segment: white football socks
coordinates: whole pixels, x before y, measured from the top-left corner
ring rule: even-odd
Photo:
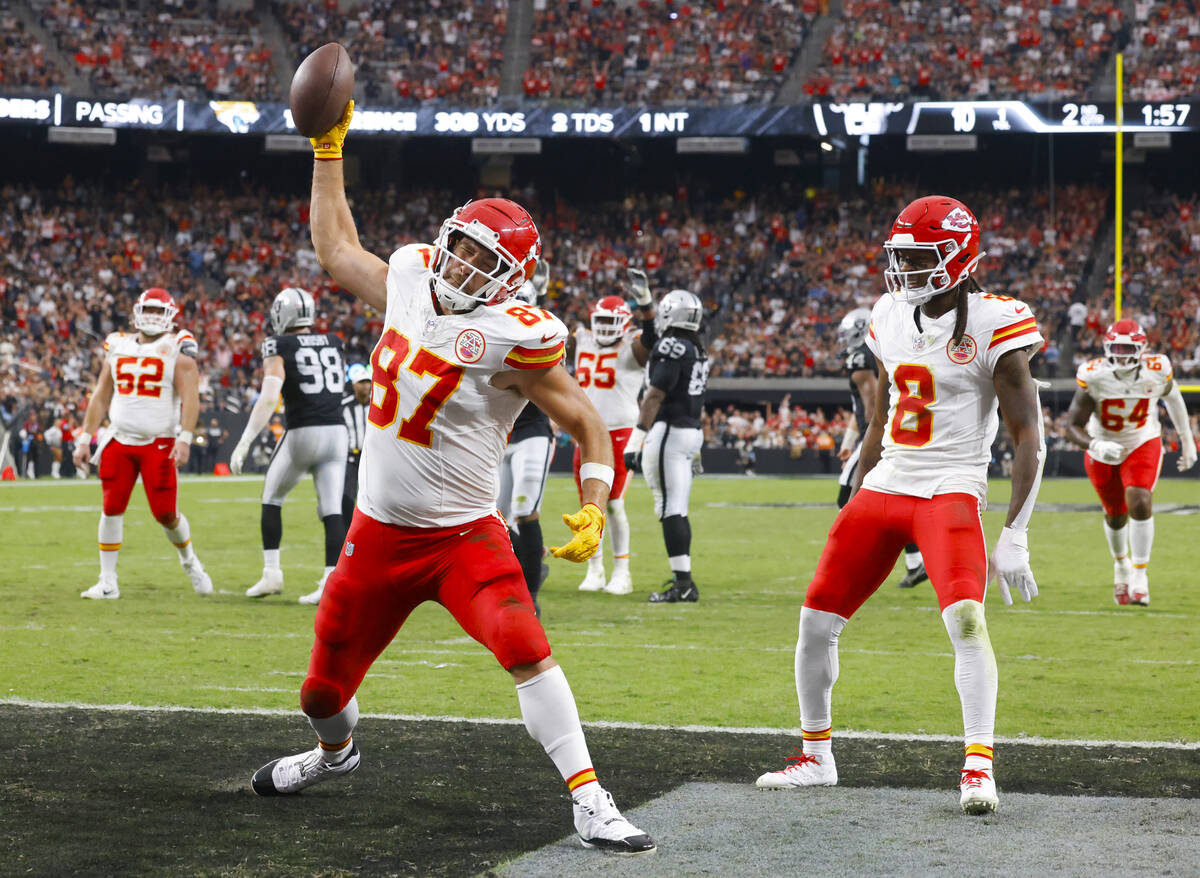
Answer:
[[[352,734],[359,718],[359,711],[356,696],[352,696],[344,708],[338,713],[326,718],[308,717],[310,725],[316,732],[321,743],[322,757],[326,762],[335,763],[342,761],[349,752],[352,745]]]
[[[811,740],[806,733],[803,745],[804,753],[812,755],[829,755],[832,751],[832,744],[828,734],[831,727],[831,693],[839,672],[837,642],[848,620],[834,613],[803,607],[801,611],[798,641],[795,654],[795,679],[801,714],[801,731],[822,735]]]
[[[1105,537],[1110,553],[1115,561],[1129,561],[1129,529],[1125,526],[1113,529],[1105,519],[1103,522]]]
[[[109,516],[101,513],[98,529],[98,539],[101,573],[102,578],[115,580],[118,557],[123,537],[123,515]]]
[[[185,563],[194,559],[195,555],[191,544],[190,527],[187,519],[183,514],[178,513],[178,522],[175,528],[168,528],[164,526],[163,530],[167,537],[176,547],[181,563]]]
[[[1149,564],[1154,537],[1154,519],[1151,517],[1144,520],[1130,519],[1129,525],[1130,535],[1130,550],[1132,563],[1135,567],[1144,568]]]
[[[541,744],[574,795],[596,779],[573,695],[561,667],[555,666],[516,686],[519,703],[526,728],[532,738]]]
[[[611,538],[612,552],[615,559],[624,558],[627,565],[630,548],[630,528],[623,498],[609,501],[607,505],[608,510],[607,525],[607,530]]]
[[[280,571],[280,549],[271,550],[263,549],[264,563],[264,569],[269,570]]]
[[[920,551],[911,551],[905,550],[905,559],[906,569],[910,571],[917,570],[923,563],[923,557]]]
[[[983,603],[971,600],[962,600],[949,605],[941,615],[953,645],[955,654],[955,684],[961,699],[964,727],[964,740],[967,745],[980,744],[991,747],[993,743],[998,683],[998,672],[985,621]]]

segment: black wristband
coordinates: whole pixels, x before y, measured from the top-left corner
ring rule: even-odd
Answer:
[[[647,350],[652,350],[658,338],[654,318],[643,320],[641,325],[642,329],[641,342]]]

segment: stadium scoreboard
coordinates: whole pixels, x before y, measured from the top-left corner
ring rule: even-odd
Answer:
[[[821,102],[797,105],[655,106],[630,105],[571,108],[537,105],[511,107],[469,108],[438,105],[400,108],[369,105],[357,106],[351,130],[362,134],[388,136],[551,137],[620,138],[700,136],[708,137],[933,135],[1030,133],[1039,134],[1115,133],[1116,111],[1114,103],[998,101]],[[55,127],[94,127],[240,135],[296,133],[287,104],[238,100],[199,102],[148,99],[100,100],[57,92],[38,95],[0,95],[0,123]],[[1131,132],[1179,132],[1200,130],[1200,101],[1126,102],[1123,130]]]

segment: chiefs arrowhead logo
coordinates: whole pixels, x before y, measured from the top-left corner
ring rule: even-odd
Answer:
[[[964,209],[960,207],[956,207],[949,212],[942,222],[941,227],[943,229],[960,233],[968,233],[971,231],[972,221],[970,214]]]

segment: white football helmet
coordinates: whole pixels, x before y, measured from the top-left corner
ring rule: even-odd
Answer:
[[[133,326],[147,336],[156,336],[169,331],[174,327],[174,319],[180,311],[168,291],[161,288],[152,288],[142,292],[133,308]]]
[[[289,287],[280,291],[275,298],[270,309],[270,320],[273,332],[277,335],[291,329],[311,326],[314,320],[315,310],[314,300],[311,294],[305,290],[295,287]]]
[[[698,331],[703,317],[703,305],[698,296],[686,290],[676,289],[665,294],[658,304],[655,317],[655,325],[660,336],[671,327],[690,331]]]
[[[861,307],[853,310],[845,315],[840,323],[837,333],[837,340],[839,345],[843,350],[848,352],[858,347],[863,341],[867,334],[870,325],[871,315],[871,309]]]
[[[603,297],[592,306],[590,314],[590,326],[596,342],[603,346],[609,346],[617,342],[628,331],[633,315],[629,305],[618,295]]]

